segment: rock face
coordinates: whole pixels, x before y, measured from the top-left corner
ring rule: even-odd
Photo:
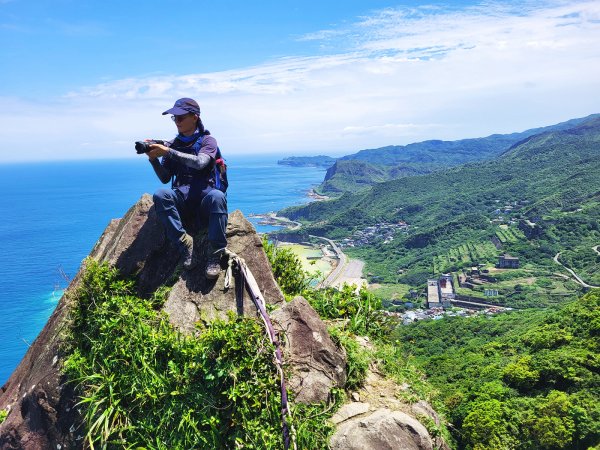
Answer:
[[[294,398],[296,402],[309,403],[328,401],[332,387],[343,387],[346,381],[346,358],[345,351],[333,342],[326,328],[325,324],[304,297],[299,296],[270,315],[274,326],[283,332],[285,337],[285,360],[291,364],[293,373],[289,383],[289,388],[296,394]]]
[[[413,404],[411,408],[413,413],[418,416],[420,415],[428,417],[432,419],[436,426],[440,425],[441,421],[438,415],[430,404],[423,400],[421,400],[414,404]]]
[[[403,391],[411,387],[405,383],[399,384],[391,378],[387,378],[380,370],[377,363],[373,361],[368,370],[364,382],[351,396],[347,403],[341,406],[329,421],[336,425],[337,432],[331,437],[330,448],[335,449],[413,449],[427,449],[450,450],[443,437],[438,435],[433,438],[422,424],[425,417],[428,423],[433,421],[437,427],[441,425],[441,420],[430,404],[423,400],[411,405],[401,400]],[[373,352],[376,347],[365,337],[355,336],[356,341],[364,348]]]
[[[154,211],[152,197],[145,195],[120,219],[112,220],[89,255],[99,261],[105,261],[118,268],[123,275],[136,278],[139,296],[149,296],[162,284],[174,284],[165,306],[174,325],[188,332],[192,331],[194,322],[200,319],[208,320],[218,316],[223,318],[228,310],[251,316],[256,316],[256,310],[247,296],[242,305],[236,301],[234,284],[230,289],[224,289],[224,271],[217,280],[208,281],[204,275],[205,264],[204,239],[200,236],[195,239],[195,251],[199,256],[200,265],[188,272],[182,274],[177,267],[179,256],[175,248],[167,239]],[[58,449],[81,448],[83,431],[77,428],[79,420],[73,388],[61,373],[62,355],[60,350],[61,332],[66,325],[71,295],[78,288],[81,271],[70,284],[46,325],[0,392],[0,409],[9,409],[8,417],[0,426],[0,449]],[[228,248],[243,258],[254,275],[266,302],[275,305],[283,303],[284,299],[274,279],[260,239],[252,226],[238,210],[230,215],[227,231]],[[226,261],[222,260],[222,267],[226,268]]]
[[[111,222],[89,256],[101,261],[106,261],[115,266],[124,276],[132,276],[136,279],[140,296],[149,296],[160,286],[170,281],[175,281],[164,308],[171,316],[172,322],[185,331],[191,331],[195,322],[201,319],[211,320],[216,317],[225,318],[228,310],[249,315],[256,315],[255,307],[249,299],[241,305],[236,304],[234,289],[227,291],[224,287],[224,272],[215,280],[207,280],[204,275],[206,260],[204,235],[195,236],[195,254],[200,264],[194,269],[188,272],[178,273],[177,266],[179,255],[174,245],[167,240],[162,226],[158,221],[153,207],[152,197],[145,195],[130,209],[123,219]],[[227,230],[228,248],[246,261],[255,278],[267,304],[280,304],[285,300],[273,278],[269,262],[262,248],[261,240],[250,223],[245,219],[240,211],[235,211],[230,215]],[[225,257],[222,261],[223,270],[227,267]]]
[[[369,411],[370,407],[369,403],[355,402],[351,402],[353,403],[348,403],[340,407],[340,409],[332,416],[331,420],[334,424],[338,424],[343,422],[353,417],[358,416],[364,414]]]
[[[77,429],[70,428],[80,421],[75,406],[75,398],[72,387],[60,373],[59,359],[60,330],[65,320],[68,306],[66,301],[61,300],[45,326],[7,382],[0,390],[0,409],[9,411],[7,418],[0,426],[0,448],[4,450],[13,449],[49,449],[61,445],[65,448],[77,447]]]
[[[380,409],[367,416],[353,418],[339,425],[337,430],[330,440],[330,448],[334,450],[360,450],[373,449],[382,450],[386,449],[393,450],[397,449],[408,450],[433,450],[433,443],[425,427],[415,419],[403,412]]]

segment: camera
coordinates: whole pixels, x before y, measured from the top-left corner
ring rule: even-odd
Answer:
[[[164,141],[160,140],[148,140],[144,141],[136,141],[135,144],[135,149],[137,154],[142,154],[146,153],[150,150],[149,146],[153,144],[159,144],[164,145]]]

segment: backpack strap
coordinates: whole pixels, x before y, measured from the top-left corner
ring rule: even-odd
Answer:
[[[227,170],[227,166],[224,159],[222,155],[219,147],[217,147],[217,151],[213,174],[214,174],[215,188],[220,190],[225,193],[228,187]]]

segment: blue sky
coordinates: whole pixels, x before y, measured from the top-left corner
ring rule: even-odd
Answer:
[[[433,139],[456,139],[517,131],[600,112],[600,3],[596,1],[497,2],[283,1],[253,2],[158,1],[118,2],[0,0],[0,137],[8,151],[3,152],[3,161],[134,157],[132,142],[146,137],[169,138],[173,133],[173,123],[161,114],[177,97],[190,96],[199,100],[204,121],[227,153],[286,152],[296,154],[347,154],[361,149]]]

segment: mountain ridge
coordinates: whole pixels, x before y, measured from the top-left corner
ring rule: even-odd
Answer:
[[[592,114],[585,117],[572,119],[552,125],[508,134],[494,134],[480,138],[470,138],[452,141],[436,140],[428,140],[401,146],[393,145],[372,149],[367,149],[339,158],[328,171],[317,191],[327,194],[338,195],[344,192],[354,192],[380,182],[405,176],[409,176],[441,170],[454,166],[476,161],[482,161],[495,158],[532,136],[547,132],[569,129],[590,119],[600,117],[600,114]],[[371,164],[372,171],[378,174],[374,180],[368,176],[365,164]],[[352,172],[359,171],[362,165],[363,176],[347,176]],[[341,170],[335,167],[344,164]],[[357,165],[357,169],[352,168],[353,163]]]
[[[412,228],[408,235],[396,234],[392,242],[347,249],[350,255],[367,259],[367,270],[387,282],[408,281],[406,273],[415,275],[414,283],[419,284],[435,274],[433,261],[465,243],[486,247],[497,233],[504,233],[494,221],[506,216],[505,224],[515,228],[515,244],[505,244],[505,250],[525,258],[525,262],[552,271],[551,258],[562,249],[572,265],[597,285],[592,252],[584,246],[594,247],[600,205],[600,118],[594,117],[570,129],[558,130],[529,137],[494,160],[475,162],[427,174],[401,178],[377,184],[362,192],[346,193],[337,199],[313,203],[283,210],[281,214],[294,220],[304,221],[306,232],[336,239],[348,238],[357,230],[380,223],[407,222]],[[417,254],[409,244],[415,241],[432,243],[424,247],[425,253]],[[581,234],[579,243],[571,237],[569,226]],[[491,255],[499,252],[489,249],[486,261],[492,263]],[[469,228],[469,223],[488,224],[477,228]],[[446,265],[447,269],[462,267],[457,263]],[[399,277],[396,273],[400,269],[406,275]],[[507,206],[508,214],[498,210]]]

